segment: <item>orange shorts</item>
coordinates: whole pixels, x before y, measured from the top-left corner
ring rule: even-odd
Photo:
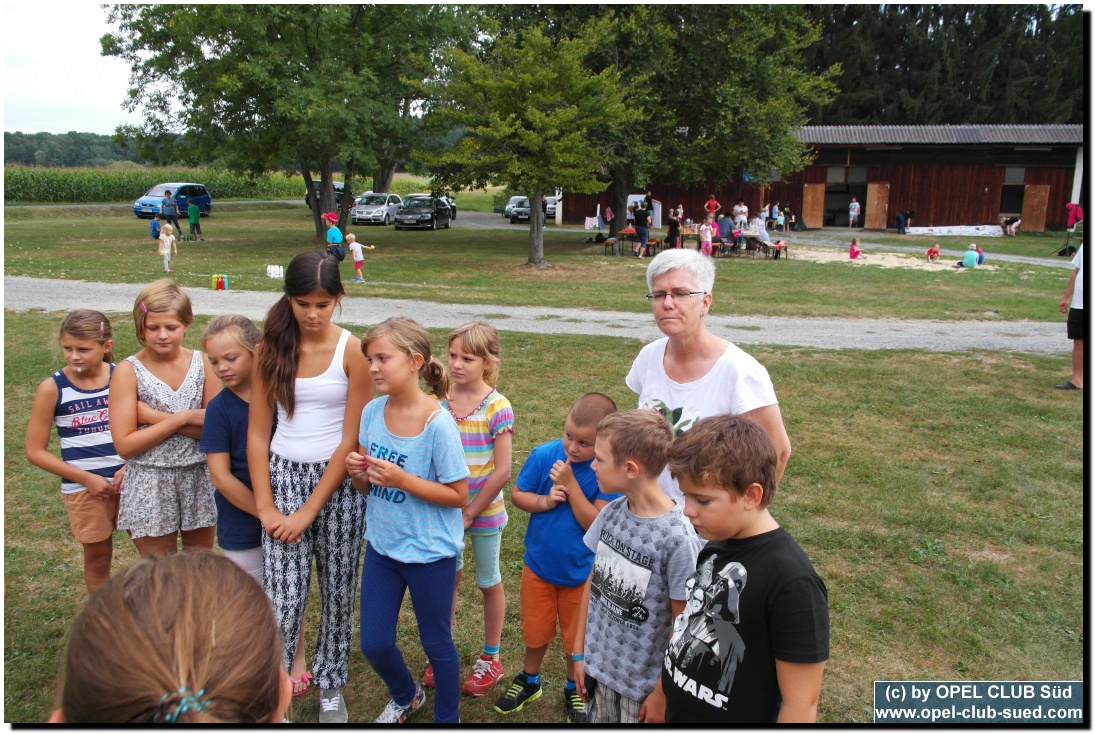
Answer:
[[[551,584],[538,577],[527,565],[523,565],[520,598],[521,629],[524,643],[528,648],[539,648],[547,645],[556,637],[557,621],[566,654],[574,653],[582,595],[586,586],[562,587]]]
[[[114,530],[118,504],[118,494],[106,500],[97,499],[87,490],[71,493],[63,493],[62,497],[70,519],[70,527],[69,536],[82,544],[98,543],[109,538]]]

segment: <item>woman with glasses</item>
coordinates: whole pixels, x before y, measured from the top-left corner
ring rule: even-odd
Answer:
[[[778,452],[777,479],[781,478],[791,449],[771,380],[765,368],[754,358],[733,344],[713,334],[704,323],[711,305],[715,270],[714,262],[692,249],[665,250],[654,258],[647,268],[648,297],[658,327],[666,337],[645,346],[636,358],[626,379],[627,386],[639,395],[639,408],[660,411],[679,436],[701,418],[725,413],[748,416],[765,428]],[[665,493],[683,504],[683,494],[666,469],[658,480]]]

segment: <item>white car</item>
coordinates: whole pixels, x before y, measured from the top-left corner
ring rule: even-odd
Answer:
[[[399,195],[393,194],[367,192],[359,197],[351,213],[351,224],[374,224],[389,225],[403,202]]]

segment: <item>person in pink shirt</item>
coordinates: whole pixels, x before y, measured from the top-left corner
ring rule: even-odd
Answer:
[[[865,253],[859,248],[859,239],[854,237],[849,248],[849,259],[858,259],[861,257],[865,257]]]

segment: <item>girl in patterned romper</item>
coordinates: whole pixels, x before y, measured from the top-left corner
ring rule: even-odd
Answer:
[[[25,448],[27,458],[33,464],[60,477],[62,497],[70,518],[70,536],[82,543],[84,554],[84,580],[90,595],[109,579],[113,548],[112,542],[123,463],[111,440],[108,423],[108,391],[110,377],[114,369],[112,330],[109,320],[99,311],[77,310],[67,315],[60,328],[60,342],[67,366],[40,383],[36,392],[27,429]],[[55,424],[60,441],[61,458],[49,453],[50,426]]]
[[[181,347],[194,315],[189,298],[171,279],[161,279],[150,284],[139,294],[133,309],[136,337],[144,348],[118,365],[111,378],[109,427],[118,453],[128,460],[125,488],[119,500],[118,528],[127,530],[141,555],[177,552],[180,532],[184,551],[213,548],[216,516],[213,489],[204,455],[199,449],[206,403],[217,394],[221,384],[202,353]]]
[[[352,487],[346,472],[345,457],[357,447],[357,430],[362,410],[372,395],[372,385],[358,339],[331,321],[344,293],[337,260],[319,251],[300,252],[286,268],[284,295],[268,312],[262,339],[255,351],[247,440],[247,458],[259,520],[263,527],[264,586],[273,604],[285,644],[284,665],[290,670],[307,601],[313,555],[315,558],[322,607],[311,673],[320,690],[319,723],[345,723],[349,714],[341,694],[348,677],[348,655],[353,630],[355,596],[359,559],[365,526],[366,499]],[[278,427],[270,436],[275,410]]]

